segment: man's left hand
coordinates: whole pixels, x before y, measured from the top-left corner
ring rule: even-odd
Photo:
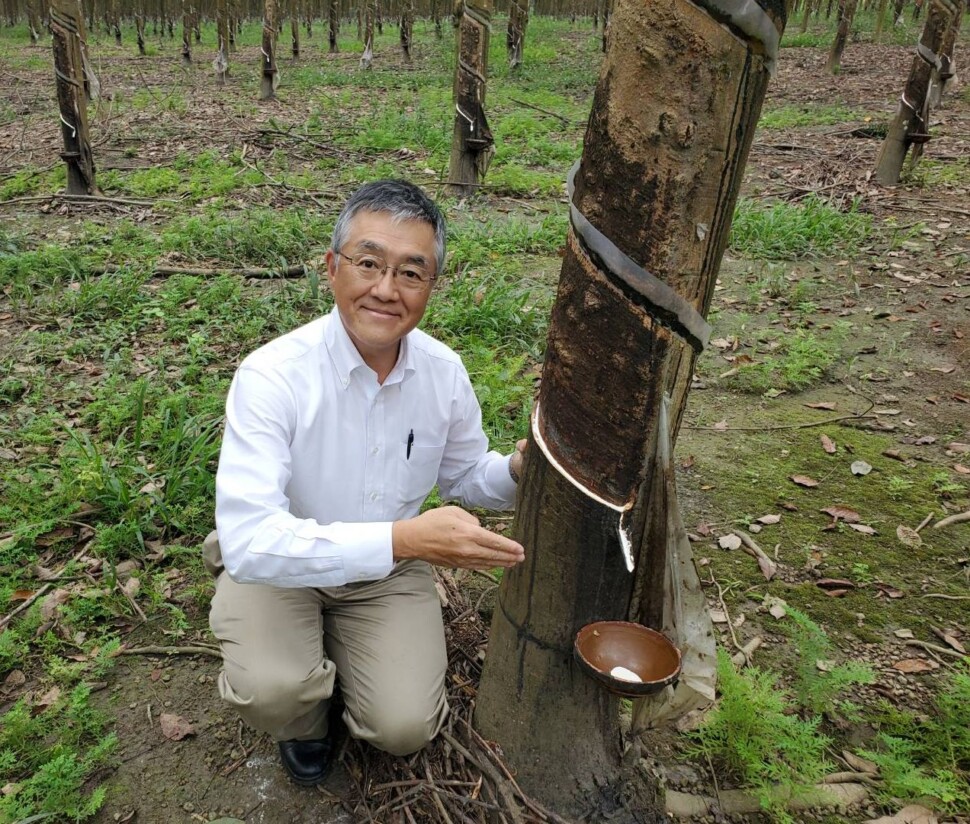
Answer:
[[[527,439],[521,439],[516,444],[516,450],[512,455],[510,461],[510,467],[515,478],[521,478],[524,455],[527,444]]]

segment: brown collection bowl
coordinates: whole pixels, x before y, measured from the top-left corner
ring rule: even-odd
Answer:
[[[681,670],[681,653],[666,636],[659,632],[636,623],[621,621],[601,621],[589,624],[580,629],[574,641],[574,657],[584,672],[613,693],[625,697],[638,697],[656,693],[669,685],[676,684]],[[612,676],[609,672],[617,666],[624,667],[640,677],[641,684]]]

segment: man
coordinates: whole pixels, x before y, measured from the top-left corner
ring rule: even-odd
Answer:
[[[418,513],[435,482],[444,498],[496,509],[512,508],[525,440],[510,457],[489,452],[478,405],[462,362],[451,350],[417,329],[445,256],[445,226],[440,210],[416,187],[403,181],[381,181],[363,186],[349,199],[337,221],[326,262],[336,307],[330,314],[269,343],[243,360],[230,387],[216,493],[216,533],[205,542],[208,562],[219,573],[209,621],[224,653],[219,692],[249,724],[278,740],[283,766],[296,783],[313,786],[325,778],[332,750],[330,700],[337,683],[344,701],[343,719],[352,735],[399,756],[419,750],[438,733],[446,716],[445,683],[446,655],[441,611],[429,564],[475,569],[510,567],[524,559],[522,545],[482,528],[473,515],[453,505]]]

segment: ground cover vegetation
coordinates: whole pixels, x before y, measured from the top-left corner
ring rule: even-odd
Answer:
[[[395,28],[386,24],[371,71],[357,65],[362,48],[346,22],[338,55],[328,55],[320,26],[299,61],[283,60],[277,101],[257,104],[259,23],[244,24],[227,86],[215,86],[205,60],[183,71],[176,42],[155,36],[140,59],[126,27],[121,48],[102,30],[90,35],[105,95],[90,113],[103,203],[70,203],[55,196],[65,185],[48,46],[32,46],[25,26],[0,29],[0,55],[18,78],[0,97],[0,412],[0,820],[119,820],[170,821],[258,811],[265,821],[321,821],[325,816],[273,771],[271,743],[245,734],[219,705],[205,613],[212,590],[197,548],[210,527],[223,402],[234,369],[246,352],[331,308],[322,262],[338,206],[359,183],[384,175],[406,176],[426,185],[448,214],[450,256],[423,326],[464,356],[495,448],[507,451],[526,431],[567,224],[564,173],[579,155],[602,43],[590,22],[536,17],[530,22],[522,67],[507,69],[502,38],[493,36],[487,109],[497,148],[479,195],[458,202],[445,187],[452,128],[453,32],[418,22],[412,63],[401,62]],[[940,133],[898,189],[881,189],[868,181],[882,125],[892,116],[918,31],[908,14],[875,42],[870,11],[860,13],[837,80],[823,70],[835,20],[788,28],[711,311],[714,340],[699,362],[678,448],[682,508],[721,638],[720,703],[695,732],[672,738],[664,769],[670,787],[713,795],[726,786],[750,787],[772,820],[793,820],[789,801],[847,762],[873,787],[864,805],[829,820],[860,821],[919,799],[942,815],[963,815],[970,804],[970,674],[965,663],[970,545],[966,522],[935,529],[934,522],[970,507],[968,329],[970,214],[957,206],[970,190],[970,95],[957,86],[933,127]],[[764,547],[775,568],[769,575],[728,539],[740,534]],[[492,583],[466,579],[480,610],[489,614]],[[752,638],[762,642],[748,668],[729,659]],[[197,55],[215,51],[215,31],[204,25]],[[195,656],[136,653],[147,648],[195,651]],[[193,722],[193,733],[172,732],[172,718]],[[498,530],[509,522],[482,512]]]

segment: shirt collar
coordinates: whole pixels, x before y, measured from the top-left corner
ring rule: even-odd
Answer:
[[[343,387],[347,389],[354,371],[361,369],[373,372],[363,359],[347,332],[340,317],[338,309],[334,305],[324,330],[324,342],[329,352],[331,360]],[[404,381],[415,371],[414,358],[414,348],[409,339],[413,333],[409,333],[402,341],[397,362],[385,380],[384,386]]]

